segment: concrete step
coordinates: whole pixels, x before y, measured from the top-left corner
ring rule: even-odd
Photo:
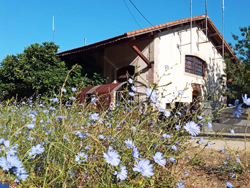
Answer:
[[[203,131],[208,133],[215,132],[230,133],[231,128],[232,129],[236,132],[234,133],[245,133],[246,127],[245,125],[236,125],[232,124],[218,123],[213,123],[213,124],[212,128],[206,127],[208,126],[203,126]],[[249,133],[250,135],[250,126],[248,126],[247,129],[247,133]]]

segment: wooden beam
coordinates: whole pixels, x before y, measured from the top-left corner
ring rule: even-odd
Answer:
[[[134,36],[129,40],[133,41],[136,40],[135,36]]]
[[[209,35],[208,34],[208,38],[218,35],[218,33],[214,33]]]
[[[150,38],[154,38],[154,32],[150,31],[152,32],[148,33],[148,37]]]
[[[134,50],[142,59],[148,66],[150,69],[152,66],[150,62],[143,54],[134,44],[133,46],[131,46]]]
[[[216,46],[216,49],[222,49],[222,46]]]

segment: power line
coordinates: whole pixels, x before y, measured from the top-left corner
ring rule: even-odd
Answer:
[[[149,24],[153,26],[154,25],[150,22],[149,21],[140,11],[135,5],[132,1],[133,0],[129,0],[131,3],[141,15],[142,17],[143,15],[143,17]]]
[[[123,1],[130,13],[133,18],[140,28],[142,28],[135,18],[134,16],[127,5],[125,1],[126,0],[123,0]]]

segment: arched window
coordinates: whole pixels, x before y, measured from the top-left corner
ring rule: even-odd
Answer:
[[[134,75],[135,71],[135,67],[131,65],[123,67],[122,67],[117,70],[117,81],[120,82],[127,81],[127,80],[129,77]]]
[[[186,55],[185,60],[185,72],[186,72],[202,76],[205,76],[205,69],[206,63],[201,59],[195,56],[192,56]]]

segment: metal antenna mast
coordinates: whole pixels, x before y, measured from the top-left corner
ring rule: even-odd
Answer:
[[[222,0],[222,24],[223,28],[222,35],[222,56],[224,62],[224,0]]]
[[[205,7],[206,21],[206,41],[207,39],[207,0],[205,0]]]
[[[192,0],[190,0],[190,53],[192,53]]]
[[[54,41],[54,31],[55,33],[54,24],[54,15],[53,18],[52,28],[53,36],[53,43]]]

